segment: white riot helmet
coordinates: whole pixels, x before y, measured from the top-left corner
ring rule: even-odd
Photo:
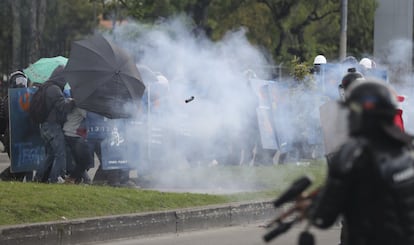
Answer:
[[[165,76],[161,75],[157,75],[157,77],[156,75],[158,83],[163,84],[168,86],[169,82],[168,80]]]
[[[327,63],[327,61],[325,57],[326,56],[321,55],[317,55],[315,58],[313,63],[314,65],[325,64]]]
[[[360,60],[359,64],[362,66],[366,69],[371,69],[375,68],[376,65],[374,61],[368,58],[364,58]]]

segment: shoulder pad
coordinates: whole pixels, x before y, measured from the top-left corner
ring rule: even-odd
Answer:
[[[414,150],[409,148],[405,148],[398,156],[393,156],[388,153],[376,153],[375,158],[378,168],[379,166],[380,173],[383,179],[387,181],[388,184],[392,186],[401,184],[407,182],[414,183]]]
[[[349,139],[346,143],[341,146],[338,152],[335,153],[331,160],[329,164],[329,172],[331,176],[335,176],[339,177],[348,174],[351,170],[354,164],[355,160],[361,156],[366,145],[365,141],[361,139]]]

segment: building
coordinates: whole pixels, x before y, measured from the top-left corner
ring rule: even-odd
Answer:
[[[413,47],[413,0],[377,0],[379,4],[375,14],[374,37],[374,58],[381,63],[389,65],[391,69],[405,70],[412,71]]]

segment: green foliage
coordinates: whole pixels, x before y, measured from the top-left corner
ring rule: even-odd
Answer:
[[[141,0],[139,1],[120,1],[125,9],[128,16],[130,16],[140,21],[147,22],[152,22],[178,14],[184,11],[197,3],[197,0],[159,0],[155,1],[151,0]],[[107,10],[110,10],[114,8],[114,3],[112,3],[112,6],[108,6]]]
[[[340,31],[340,1],[330,0],[310,0],[306,1],[276,0],[249,0],[243,1],[227,0],[225,1],[212,1],[208,9],[208,25],[211,30],[211,36],[214,40],[218,40],[224,36],[227,31],[244,27],[248,29],[247,36],[252,43],[264,48],[270,52],[276,62],[290,62],[293,56],[297,56],[302,60],[310,61],[318,54],[324,54],[328,59],[333,60],[338,56]],[[349,52],[355,55],[364,52],[372,52],[373,24],[376,2],[371,0],[349,0],[348,39]]]
[[[316,86],[313,75],[310,72],[310,67],[305,63],[301,62],[299,58],[295,56],[291,62],[290,67],[290,74],[294,79],[296,81],[306,86],[306,88],[314,89]]]
[[[290,75],[297,81],[303,81],[309,74],[309,69],[306,65],[306,64],[301,63],[299,58],[295,56],[291,62],[291,67],[292,67]]]
[[[40,45],[40,53],[42,57],[61,55],[67,56],[70,49],[71,42],[91,33],[97,28],[98,22],[97,16],[101,14],[109,20],[132,18],[142,22],[150,24],[177,15],[184,13],[191,17],[198,30],[202,30],[213,40],[220,40],[227,32],[245,28],[247,36],[251,43],[268,52],[273,59],[274,63],[289,63],[295,55],[304,61],[310,61],[318,54],[323,54],[330,60],[336,60],[338,53],[340,32],[340,1],[332,0],[186,0],[113,0],[109,1],[87,0],[47,0],[46,26],[42,33]],[[348,0],[348,53],[359,58],[373,52],[373,42],[374,15],[378,2],[372,0]],[[0,57],[0,70],[10,72],[10,66],[9,61],[13,54],[10,45],[13,38],[12,31],[12,18],[10,8],[11,1],[21,1],[22,29],[22,40],[28,40],[30,13],[28,0],[0,1],[0,7],[5,10],[0,15],[0,47],[3,51]],[[22,64],[27,63],[26,43],[22,41]]]

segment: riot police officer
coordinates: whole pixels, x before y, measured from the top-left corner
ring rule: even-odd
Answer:
[[[405,245],[414,243],[414,158],[413,137],[401,131],[393,122],[396,111],[396,104],[395,97],[383,81],[367,80],[351,84],[346,93],[347,100],[343,104],[348,108],[349,138],[334,155],[328,167],[328,175],[324,186],[312,204],[308,214],[310,219],[315,226],[322,228],[329,228],[341,214],[348,227],[345,243],[354,245],[383,244]]]

